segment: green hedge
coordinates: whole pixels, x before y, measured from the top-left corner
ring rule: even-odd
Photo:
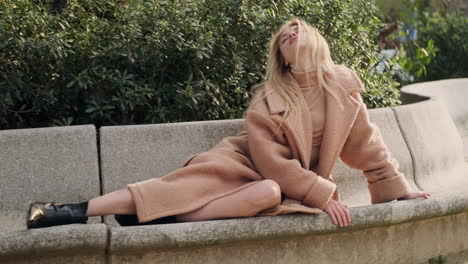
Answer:
[[[397,85],[387,74],[373,76],[369,67],[377,53],[377,31],[381,24],[376,15],[378,11],[368,0],[327,0],[317,1],[297,0],[289,1],[227,0],[139,1],[91,0],[69,1],[67,7],[53,6],[51,2],[62,3],[67,1],[34,0],[0,1],[0,128],[14,128],[95,123],[95,126],[241,118],[251,98],[250,87],[262,81],[264,72],[269,39],[283,21],[294,16],[300,17],[317,26],[329,42],[334,60],[356,70],[369,90],[363,95],[369,108],[399,105]]]
[[[441,12],[425,12],[420,20],[418,27],[419,32],[418,37],[419,41],[424,43],[432,39],[435,47],[439,49],[438,53],[426,67],[427,74],[417,79],[416,81],[428,81],[452,78],[468,77],[468,17],[464,15],[460,10],[452,13],[444,14]]]

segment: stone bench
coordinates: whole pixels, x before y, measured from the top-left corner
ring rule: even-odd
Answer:
[[[334,226],[326,213],[316,215],[302,214],[230,219],[171,224],[121,227],[109,216],[101,224],[99,216],[86,226],[77,224],[25,231],[25,209],[30,200],[54,200],[76,202],[99,195],[99,187],[106,193],[125,187],[129,183],[162,176],[180,167],[190,155],[208,150],[226,136],[236,135],[242,131],[243,119],[146,125],[103,127],[99,130],[101,182],[99,180],[95,131],[93,126],[0,131],[0,149],[8,149],[0,154],[0,178],[8,181],[0,186],[0,214],[14,229],[3,228],[0,233],[0,262],[31,263],[23,255],[34,253],[36,262],[105,263],[217,263],[223,262],[268,263],[413,263],[427,263],[428,259],[443,254],[450,262],[468,261],[468,165],[464,160],[462,139],[449,111],[439,98],[424,98],[428,100],[402,106],[369,110],[371,121],[378,125],[390,151],[400,164],[400,171],[404,173],[413,189],[430,191],[433,195],[428,199],[420,199],[371,205],[366,182],[362,172],[351,169],[340,161],[334,166],[333,173],[344,202],[350,206],[352,221],[347,228]],[[37,176],[45,183],[37,187],[35,180]],[[41,164],[39,172],[31,173],[36,164]],[[67,187],[57,189],[57,182]]]
[[[467,102],[468,94],[468,78],[457,78],[451,79],[434,81],[417,83],[405,86],[401,88],[401,99],[403,103],[408,104],[425,100],[432,98],[438,98],[445,105],[455,124],[463,140],[465,149],[464,150],[465,160],[468,161],[468,106]]]
[[[49,228],[26,230],[27,209],[32,201],[47,201],[70,202],[85,201],[101,194],[96,137],[96,128],[92,125],[79,126],[10,130],[0,131],[0,262],[49,263],[102,263],[106,260],[105,251],[107,244],[107,228],[100,217],[90,217],[88,225],[72,225]]]

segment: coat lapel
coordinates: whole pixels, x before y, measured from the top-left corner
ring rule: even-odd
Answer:
[[[348,94],[350,93],[342,88],[335,89],[344,106],[342,110],[337,100],[330,94],[326,92],[326,115],[327,115],[321,147],[319,153],[319,160],[316,173],[329,180],[331,176],[331,171],[346,140],[350,130],[360,108],[360,103]],[[285,122],[286,126],[285,132],[288,138],[292,140],[291,148],[297,148],[292,151],[297,152],[303,167],[310,170],[310,162],[312,146],[312,134],[313,130],[312,123],[312,115],[305,104],[299,113],[291,116],[288,122]],[[285,106],[283,101],[279,95],[267,84],[266,90],[266,98],[269,108],[271,114],[278,114],[285,111]]]
[[[300,110],[298,114],[292,115],[290,117],[285,123],[285,132],[292,149],[293,154],[297,154],[301,163],[303,168],[310,169],[310,165],[312,140],[312,130],[311,114],[306,105],[304,105]],[[266,83],[266,97],[269,109],[271,114],[279,114],[285,111],[285,104],[281,97]]]
[[[331,171],[348,136],[355,119],[360,108],[360,103],[349,95],[348,91],[341,89],[336,89],[338,96],[345,100],[342,100],[343,108],[341,108],[337,100],[331,95],[327,93],[326,100],[326,117],[324,132],[319,153],[319,161],[317,171],[318,174],[325,178],[330,179],[331,177]]]

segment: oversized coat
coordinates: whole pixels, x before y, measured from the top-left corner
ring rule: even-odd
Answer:
[[[285,110],[285,104],[281,98],[270,86],[268,81],[263,83],[264,87],[256,94],[245,116],[244,131],[235,136],[226,137],[208,151],[190,156],[180,168],[162,177],[147,180],[127,185],[135,201],[139,222],[146,222],[157,218],[185,213],[198,209],[213,201],[237,192],[265,179],[274,180],[280,187],[282,194],[282,201],[280,205],[260,211],[256,216],[286,214],[295,212],[320,213],[330,199],[340,200],[331,172],[338,157],[351,168],[362,170],[367,179],[372,204],[394,200],[410,192],[409,186],[403,174],[398,171],[399,163],[392,157],[383,141],[379,128],[369,120],[367,108],[360,93],[364,92],[363,84],[354,71],[341,65],[329,78],[341,85],[335,89],[343,104],[342,110],[334,97],[326,92],[326,121],[317,165],[311,168],[310,163],[312,147],[312,114],[307,106],[301,107],[299,113],[288,118],[280,129],[279,125],[283,120],[282,114]]]

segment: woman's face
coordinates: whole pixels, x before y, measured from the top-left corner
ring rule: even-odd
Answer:
[[[292,25],[286,29],[280,36],[279,41],[279,45],[281,53],[283,56],[286,62],[292,65],[296,64],[295,57],[296,50],[298,43],[299,38],[298,37],[298,25]],[[304,45],[305,40],[304,36],[301,36],[301,40],[300,47]]]

